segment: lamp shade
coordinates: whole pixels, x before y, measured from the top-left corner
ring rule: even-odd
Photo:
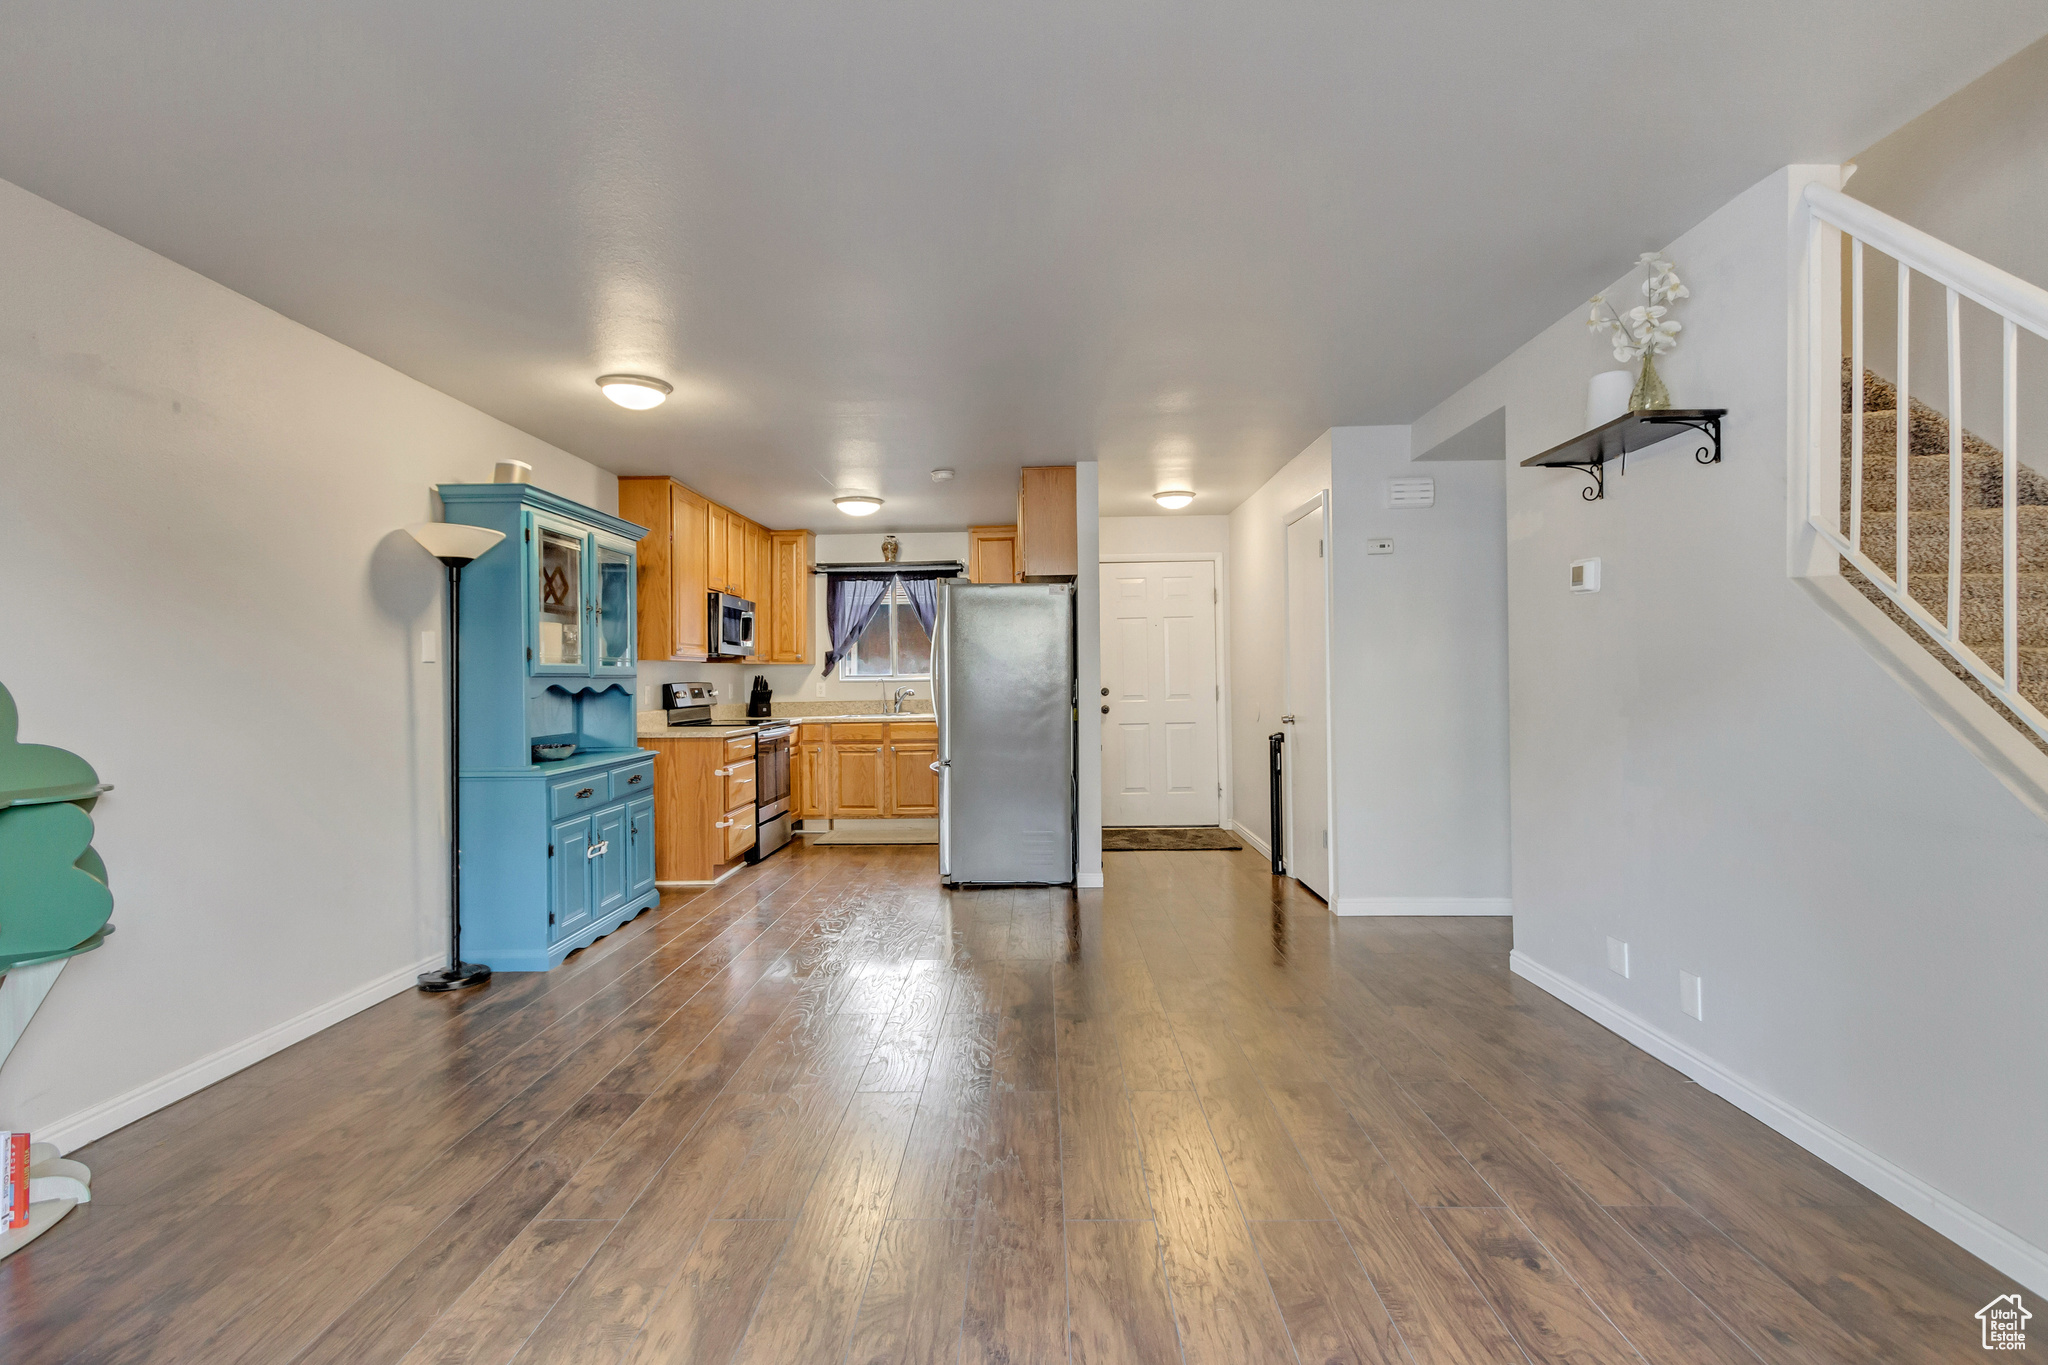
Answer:
[[[504,533],[492,529],[457,523],[438,522],[421,524],[407,528],[409,534],[431,554],[445,563],[465,564],[481,556],[504,538]]]

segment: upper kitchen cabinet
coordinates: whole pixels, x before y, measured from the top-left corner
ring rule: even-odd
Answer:
[[[765,628],[756,623],[765,646],[764,662],[779,664],[805,664],[809,663],[815,539],[811,531],[770,531],[769,536],[769,591],[770,611]]]
[[[974,584],[1018,582],[1017,563],[1018,527],[1010,525],[969,527],[968,579]]]
[[[1075,466],[1024,467],[1021,472],[1016,547],[1018,581],[1071,578],[1078,574],[1077,503]]]
[[[726,592],[755,602],[757,652],[747,663],[800,663],[808,661],[811,532],[770,531],[665,476],[626,476],[619,479],[620,513],[652,528],[638,550],[637,657],[703,663],[709,656],[709,592]],[[802,559],[802,575],[786,573],[791,557]]]

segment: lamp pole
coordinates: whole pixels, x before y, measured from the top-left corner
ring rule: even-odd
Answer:
[[[447,967],[419,974],[417,982],[419,990],[436,993],[483,984],[491,978],[490,966],[461,961],[460,705],[460,603],[462,568],[504,538],[502,532],[452,523],[431,523],[410,529],[410,533],[446,567],[448,583],[448,696],[446,707],[448,729],[449,875],[449,950]]]

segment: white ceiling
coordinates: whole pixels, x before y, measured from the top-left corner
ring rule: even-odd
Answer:
[[[1185,481],[1202,493],[1189,514],[1225,512],[1330,424],[1408,421],[1656,247],[1780,164],[1848,156],[2048,30],[2048,0],[1411,3],[790,0],[280,4],[275,0],[11,0],[0,13],[0,175],[521,428],[618,472],[669,472],[766,523],[850,530],[828,501],[835,491],[879,492],[889,504],[866,531],[1010,520],[1018,464],[1101,459],[1104,514],[1151,513],[1154,489]],[[649,414],[613,408],[591,382],[604,371],[645,371],[675,383],[676,398]]]

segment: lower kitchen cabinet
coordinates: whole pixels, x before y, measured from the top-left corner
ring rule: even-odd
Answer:
[[[886,786],[883,747],[880,743],[835,743],[833,747],[831,813],[834,817],[855,818],[880,818],[886,813]]]
[[[791,807],[801,819],[929,818],[938,815],[937,724],[929,720],[893,720],[887,721],[801,724],[793,750]]]
[[[656,884],[664,886],[711,885],[739,869],[755,844],[757,772],[754,735],[750,729],[738,733],[716,726],[666,729],[639,735],[640,747],[653,753],[658,815],[652,857]]]

